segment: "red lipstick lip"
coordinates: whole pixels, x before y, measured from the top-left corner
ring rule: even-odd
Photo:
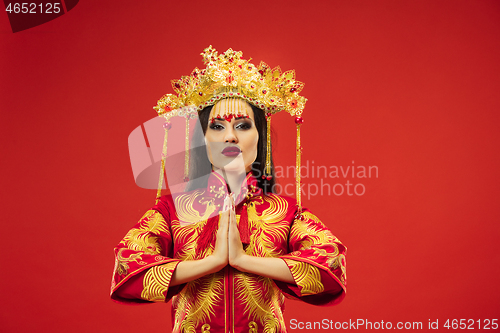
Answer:
[[[231,147],[227,147],[222,150],[222,154],[225,156],[229,157],[233,157],[238,156],[241,152],[240,148],[236,146],[229,146]]]

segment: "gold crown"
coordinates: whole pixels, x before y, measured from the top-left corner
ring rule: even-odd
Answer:
[[[261,62],[258,67],[250,63],[251,59],[247,60],[242,59],[242,52],[235,52],[231,48],[221,55],[210,45],[202,54],[206,68],[202,70],[195,68],[189,76],[184,76],[177,80],[172,80],[172,86],[176,94],[167,94],[162,97],[154,108],[159,114],[168,120],[173,116],[183,116],[194,115],[194,108],[199,112],[205,107],[213,105],[223,98],[240,98],[268,113],[274,114],[283,110],[293,116],[300,117],[303,111],[307,99],[299,95],[305,84],[295,80],[295,71],[291,70],[282,73],[279,66],[272,69],[265,63]]]

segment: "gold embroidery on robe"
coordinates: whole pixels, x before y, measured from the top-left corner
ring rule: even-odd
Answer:
[[[248,220],[250,224],[251,236],[251,240],[250,245],[246,248],[246,253],[254,256],[263,257],[272,257],[280,255],[284,251],[279,251],[276,241],[276,239],[286,239],[289,228],[287,221],[283,221],[286,215],[288,204],[283,198],[275,195],[263,196],[250,202],[248,210]],[[258,206],[269,204],[268,208],[259,213],[257,211]]]
[[[315,294],[320,293],[324,291],[324,287],[321,281],[321,276],[318,268],[310,264],[298,261],[288,259],[284,259],[289,267],[292,275],[296,283],[301,288],[301,292],[302,296]]]
[[[174,221],[172,224],[172,231],[176,237],[175,244],[183,244],[179,248],[178,246],[176,254],[176,258],[184,260],[195,260],[195,252],[197,244],[196,240],[198,239],[199,234],[206,223],[201,223],[188,225],[184,226],[180,226],[178,221]]]
[[[248,325],[249,327],[249,331],[247,332],[252,333],[257,333],[258,326],[254,321],[250,321]]]
[[[143,283],[143,290],[140,296],[144,299],[152,301],[165,301],[165,296],[164,294],[168,289],[174,267],[176,266],[177,262],[172,262],[164,265],[159,266],[155,266],[148,270],[144,278]]]
[[[173,299],[172,303],[173,307],[177,310],[175,314],[175,324],[173,330],[175,332],[179,331],[184,332],[195,332],[195,328],[204,322],[210,322],[215,315],[215,305],[221,301],[223,296],[223,276],[219,273],[207,275],[199,279],[189,282],[185,288]]]
[[[127,275],[130,268],[128,264],[130,262],[137,262],[137,260],[142,259],[141,254],[142,253],[133,253],[128,257],[124,257],[123,252],[127,249],[123,248],[119,250],[118,250],[115,257],[116,257],[115,262],[115,272],[120,275]]]
[[[331,234],[331,233],[324,225],[316,216],[309,212],[303,212],[305,219],[304,221],[296,220],[294,221],[294,225],[292,229],[292,233],[291,237],[295,237],[299,239],[305,238],[301,243],[301,247],[306,249],[310,247],[315,244],[332,244],[336,248],[335,242],[339,242],[337,238]],[[308,223],[308,219],[309,219],[316,223]],[[335,252],[338,253],[338,247]]]
[[[175,198],[175,202],[176,212],[179,219],[181,225],[196,223],[208,219],[213,212],[214,212],[216,208],[211,201],[203,200],[203,195],[204,191],[199,191],[199,190],[192,193],[180,195]],[[195,209],[193,203],[204,203],[205,208],[202,215]]]
[[[277,295],[273,293],[274,289],[274,285],[271,279],[242,272],[238,272],[235,276],[235,290],[238,295],[240,295],[242,301],[245,305],[244,312],[248,317],[257,319],[263,324],[263,332],[277,332],[279,328],[283,329],[285,325],[282,319],[281,307],[276,307],[277,299]]]
[[[122,241],[125,246],[131,250],[142,251],[148,254],[160,254],[163,250],[158,240],[160,231],[170,235],[169,230],[162,215],[156,211],[150,209],[141,219],[139,223],[139,228],[135,228],[130,230]]]

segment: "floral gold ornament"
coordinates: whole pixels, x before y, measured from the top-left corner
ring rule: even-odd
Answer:
[[[216,104],[220,99],[231,98],[240,98],[255,106],[273,114],[284,110],[293,116],[301,116],[307,99],[299,95],[305,84],[295,80],[295,71],[291,70],[283,73],[279,66],[272,69],[266,63],[262,62],[257,66],[242,58],[242,52],[237,52],[230,49],[220,55],[213,47],[209,46],[201,53],[206,68],[202,70],[195,68],[189,76],[184,76],[177,80],[172,80],[172,87],[176,94],[167,94],[162,97],[154,108],[159,114],[166,117],[175,115],[175,110],[188,106],[195,106],[199,112],[204,108]]]

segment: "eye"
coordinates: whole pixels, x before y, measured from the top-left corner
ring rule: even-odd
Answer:
[[[209,126],[210,129],[218,131],[223,130],[225,127],[219,123],[215,122],[216,123],[211,123]]]
[[[243,130],[247,130],[252,128],[252,123],[249,121],[243,121],[237,124],[236,124],[235,128],[238,129]]]

